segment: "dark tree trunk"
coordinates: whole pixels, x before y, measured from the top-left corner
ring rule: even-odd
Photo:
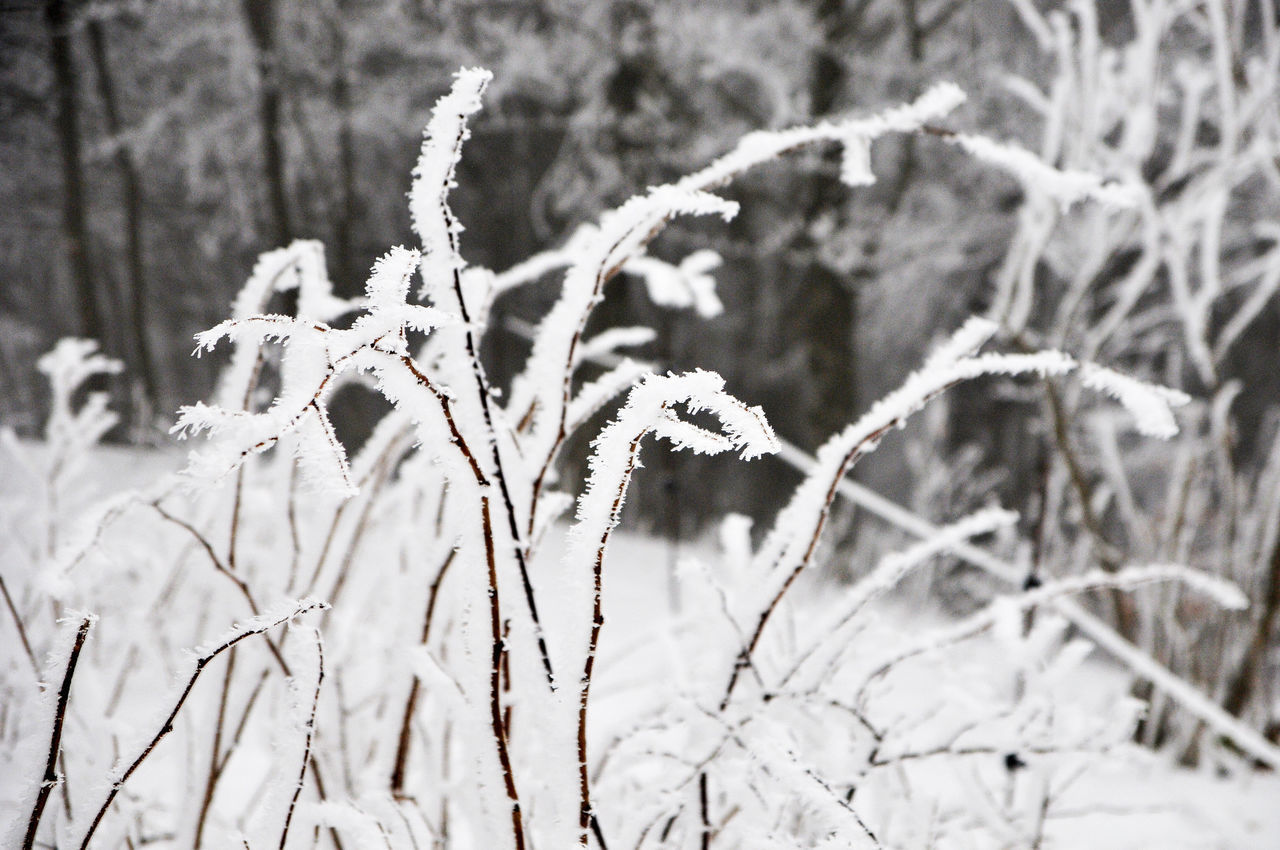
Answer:
[[[143,220],[143,202],[140,174],[129,146],[120,139],[122,128],[106,43],[105,26],[99,18],[92,18],[85,24],[107,131],[114,144],[114,161],[120,180],[124,216],[126,265],[127,275],[122,306],[128,313],[128,332],[134,351],[133,374],[141,380],[147,405],[154,411],[159,403],[157,368],[148,335],[149,324],[147,312],[149,294],[145,275]]]
[[[97,340],[106,348],[108,341],[105,337],[107,322],[104,306],[99,300],[88,252],[88,238],[83,171],[81,157],[82,137],[78,114],[78,77],[73,50],[70,27],[75,9],[67,0],[49,0],[46,9],[46,21],[50,38],[50,60],[54,77],[55,111],[54,120],[61,162],[63,184],[62,201],[62,222],[66,253],[74,291],[78,335]]]
[[[352,113],[350,78],[346,64],[346,42],[344,34],[344,9],[346,4],[340,1],[335,4],[331,29],[333,44],[334,75],[331,94],[338,126],[338,153],[339,195],[334,223],[335,245],[334,272],[340,293],[356,292],[363,280],[361,264],[355,254],[355,231],[357,216],[356,157]]]
[[[1265,566],[1266,578],[1262,612],[1256,624],[1253,635],[1245,654],[1227,687],[1223,702],[1223,708],[1233,715],[1242,717],[1249,706],[1264,671],[1267,652],[1272,645],[1272,636],[1280,610],[1280,543],[1276,543],[1270,555],[1269,561]]]
[[[273,0],[242,0],[242,11],[256,52],[260,79],[258,108],[265,180],[267,185],[270,214],[269,238],[275,247],[282,247],[289,243],[293,233],[286,188],[286,177],[282,139],[282,104],[281,67],[275,43],[275,5]]]
[[[811,380],[815,381],[817,390],[804,424],[806,442],[817,446],[853,416],[856,392],[854,330],[856,319],[856,295],[850,282],[815,260],[799,271],[801,287],[795,294],[795,332],[808,348],[806,361]],[[866,6],[862,3],[847,4],[840,0],[819,0],[814,10],[824,39],[810,59],[809,92],[813,120],[824,119],[838,109],[847,79],[843,43],[857,26]],[[796,248],[806,252],[816,248],[809,236],[819,218],[835,213],[839,218],[850,194],[847,186],[828,174],[815,174],[809,179],[802,211],[805,224]],[[834,168],[839,161],[839,152],[830,150],[826,157]]]

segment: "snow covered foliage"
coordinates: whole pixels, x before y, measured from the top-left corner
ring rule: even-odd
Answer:
[[[1182,395],[1050,348],[1023,350],[1000,322],[976,317],[961,326],[903,385],[829,440],[758,546],[742,516],[725,521],[723,555],[702,553],[679,566],[684,603],[672,611],[644,596],[657,569],[616,533],[647,435],[695,452],[757,459],[782,448],[762,409],[740,400],[714,372],[659,375],[617,351],[651,340],[649,328],[613,328],[588,337],[589,318],[618,273],[642,277],[654,301],[709,317],[720,311],[709,250],[669,264],[645,253],[675,215],[734,216],[738,206],[713,192],[742,172],[803,146],[838,142],[846,183],[870,184],[870,145],[886,133],[917,133],[964,100],[949,84],[882,114],[752,136],[702,171],[635,196],[557,249],[499,274],[467,265],[449,193],[490,74],[465,68],[431,113],[408,204],[418,246],[393,248],[373,265],[362,300],[334,297],[317,243],[301,241],[262,257],[226,321],[197,335],[197,353],[229,343],[234,349],[214,399],[182,408],[174,431],[209,439],[190,455],[184,475],[139,488],[88,514],[74,553],[37,548],[22,571],[4,571],[6,612],[25,650],[2,673],[0,816],[23,846],[311,847],[887,847],[1042,846],[1071,836],[1056,818],[1062,808],[1103,812],[1116,801],[1072,790],[1073,783],[1135,769],[1129,741],[1142,705],[1123,694],[1091,706],[1074,689],[1091,642],[1069,634],[1055,605],[1070,595],[1176,582],[1208,609],[1244,601],[1230,582],[1175,563],[1051,574],[957,622],[894,626],[883,602],[909,573],[992,534],[998,549],[1017,548],[1017,515],[988,507],[927,535],[845,587],[813,571],[827,517],[852,465],[941,393],[978,378],[1010,384],[1069,380],[1119,399],[1146,435],[1174,437]],[[535,333],[527,364],[505,397],[489,383],[481,353],[494,296],[562,268],[562,291]],[[74,386],[111,365],[84,343],[65,342],[46,362],[57,400],[48,443],[57,457],[81,452],[110,426],[101,398],[72,409]],[[330,419],[341,382],[360,381],[382,395],[391,409],[350,457]],[[992,156],[1063,203],[1115,200],[1116,187],[1072,171],[1055,177],[1007,152]],[[592,441],[585,482],[560,475],[566,444],[626,396]],[[1212,731],[1264,761],[1274,749],[1209,714]],[[272,294],[297,289],[297,315],[266,314]],[[90,607],[101,618],[80,617],[74,635],[55,618]],[[1096,640],[1124,648],[1132,646],[1102,626]],[[587,382],[580,367],[591,360],[608,370]]]
[[[1030,110],[1019,149],[956,135],[955,143],[1011,172],[1023,189],[1017,227],[996,278],[996,292],[988,316],[1030,345],[1051,344],[1086,360],[1079,383],[1060,383],[1043,397],[1049,426],[1035,451],[1045,466],[1040,557],[1077,573],[1099,563],[1112,570],[1124,563],[1195,562],[1240,585],[1254,603],[1251,616],[1203,622],[1178,588],[1150,589],[1113,605],[1112,619],[1122,632],[1208,693],[1222,694],[1222,706],[1262,727],[1275,715],[1275,697],[1259,680],[1280,601],[1280,548],[1276,544],[1280,513],[1273,384],[1254,370],[1275,354],[1274,295],[1280,283],[1280,208],[1274,151],[1280,140],[1275,100],[1279,49],[1274,11],[1223,2],[1184,4],[1162,0],[1128,2],[1118,28],[1106,3],[1013,4],[1051,73],[1039,79],[1008,78],[1008,93]],[[1168,741],[1192,761],[1205,754],[1198,719],[1183,714],[1156,689],[1144,741]],[[1086,390],[1115,397],[1130,415],[1121,416]],[[1161,447],[1133,438],[1132,429],[1171,440]],[[1086,195],[1104,203],[1076,203]]]

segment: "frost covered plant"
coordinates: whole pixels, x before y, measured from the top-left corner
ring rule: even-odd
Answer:
[[[975,514],[884,560],[862,581],[816,602],[803,593],[830,508],[852,465],[941,392],[980,376],[1069,376],[1119,399],[1149,433],[1168,436],[1180,396],[1055,351],[983,352],[1000,328],[983,318],[965,323],[903,386],[831,438],[759,547],[738,517],[726,523],[724,564],[688,563],[684,580],[702,602],[674,624],[646,611],[664,630],[680,675],[664,676],[650,636],[627,665],[605,651],[614,531],[648,436],[679,450],[754,458],[781,448],[762,411],[734,397],[714,372],[659,375],[617,351],[652,338],[645,328],[586,333],[607,282],[621,272],[643,276],[657,302],[710,315],[719,309],[707,251],[670,265],[644,254],[674,215],[734,215],[738,209],[713,191],[746,170],[808,144],[840,143],[847,183],[871,183],[869,148],[880,135],[916,131],[952,110],[964,96],[946,84],[878,116],[752,136],[704,170],[631,199],[557,249],[500,274],[467,266],[447,196],[489,73],[465,68],[432,112],[409,198],[418,247],[395,247],[374,264],[362,299],[334,298],[318,244],[303,241],[262,256],[227,321],[197,336],[198,351],[234,347],[213,401],[183,407],[174,431],[211,438],[192,453],[185,472],[96,513],[83,544],[32,565],[31,575],[56,575],[52,601],[34,580],[9,610],[42,650],[55,648],[63,686],[57,701],[28,697],[2,731],[27,743],[11,773],[30,779],[5,798],[15,835],[83,848],[163,843],[176,847],[445,846],[496,848],[622,846],[887,846],[928,840],[926,811],[940,812],[934,843],[1042,834],[1012,802],[995,822],[982,820],[929,765],[1003,760],[1010,777],[1031,762],[1040,777],[1098,761],[1128,738],[1133,706],[1097,722],[1054,690],[1085,652],[1050,613],[1020,632],[1023,614],[1084,590],[1176,581],[1231,606],[1241,601],[1228,585],[1178,565],[1141,566],[1064,578],[999,601],[963,622],[894,637],[869,631],[875,602],[912,570],[987,533],[1010,534],[1015,515],[995,508]],[[505,399],[490,386],[479,351],[496,295],[564,268],[562,295],[539,326],[526,367]],[[1016,647],[1018,662],[954,684],[925,714],[902,706],[896,685],[918,659],[948,654],[989,630]],[[393,406],[359,451],[349,457],[329,419],[335,392],[344,381],[366,381]],[[566,441],[623,393],[625,400],[595,438],[582,488],[557,477]],[[49,607],[98,610],[72,634],[48,621]],[[1079,175],[1059,176],[1071,201],[1113,193]],[[265,314],[273,293],[297,289],[297,316]],[[980,688],[1001,677],[1021,682],[1011,699],[983,701]],[[264,371],[277,368],[280,388],[266,404],[259,399]],[[583,383],[579,367],[601,357],[612,363],[600,378]],[[617,696],[637,710],[600,710]],[[205,647],[179,662],[177,647]]]
[[[1243,587],[1254,604],[1248,617],[1205,619],[1176,586],[1113,600],[1109,617],[1119,630],[1217,698],[1224,710],[1259,728],[1278,725],[1274,694],[1260,684],[1276,676],[1268,655],[1280,606],[1280,470],[1274,459],[1279,417],[1272,389],[1257,378],[1275,358],[1273,314],[1280,283],[1280,184],[1274,152],[1280,143],[1280,115],[1273,106],[1280,83],[1280,24],[1272,9],[1249,3],[1138,0],[1125,4],[1120,27],[1107,5],[1090,0],[1052,7],[1014,0],[1010,2],[1051,72],[1042,80],[1008,78],[1005,87],[1035,118],[1023,125],[1035,151],[1006,156],[984,141],[954,140],[981,158],[1002,159],[1024,190],[1017,227],[997,276],[990,316],[1024,344],[1062,346],[1090,360],[1121,366],[1128,375],[1175,388],[1186,402],[1177,439],[1158,449],[1130,439],[1124,425],[1081,393],[1083,387],[1128,396],[1129,380],[1089,371],[1081,384],[1045,385],[1046,428],[1039,452],[1046,472],[1037,512],[1045,517],[1038,547],[1046,563],[1074,571],[1098,564],[1113,570],[1128,560],[1201,563]],[[1189,759],[1211,754],[1214,744],[1194,718],[1178,715],[1158,688],[1142,735],[1150,744],[1169,740]],[[1175,422],[1151,418],[1142,432],[1173,436]],[[1067,183],[1041,176],[1047,161],[1077,176]],[[1103,204],[1068,205],[1080,193],[1093,193]]]

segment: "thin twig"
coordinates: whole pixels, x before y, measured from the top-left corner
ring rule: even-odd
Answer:
[[[209,772],[206,778],[205,788],[195,826],[194,845],[193,850],[200,850],[204,827],[224,762],[221,761],[221,742],[231,681],[235,665],[236,653],[233,649],[228,656],[214,729],[214,734],[211,748]]]
[[[398,742],[396,756],[390,782],[392,796],[397,799],[403,797],[404,780],[407,768],[412,721],[415,711],[421,683],[420,679],[415,675],[412,681],[410,693],[405,705]],[[423,627],[419,644],[425,647],[429,638],[438,592],[443,580],[455,558],[457,550],[452,548],[437,573],[430,589],[424,619]]]
[[[87,850],[94,833],[122,787],[166,735],[172,730],[174,721],[207,665],[219,655],[249,637],[262,634],[273,628],[301,615],[325,607],[323,602],[307,601],[286,615],[267,623],[263,623],[238,633],[196,659],[194,670],[160,728],[122,774],[112,783],[105,800],[94,816],[78,846],[80,850]]]
[[[593,615],[587,654],[579,687],[579,703],[577,736],[579,779],[579,832],[581,845],[585,847],[594,816],[590,800],[590,783],[587,747],[587,714],[590,688],[601,630],[604,622],[602,606],[602,581],[605,552],[612,529],[617,525],[628,484],[637,465],[640,442],[650,429],[646,428],[634,437],[629,444],[627,464],[619,480],[610,510],[610,521],[606,524],[596,549],[593,565]]]
[[[752,657],[759,644],[765,627],[784,596],[810,562],[815,551],[839,485],[851,467],[861,455],[865,446],[871,444],[890,429],[891,425],[878,431],[866,440],[853,447],[845,456],[830,484],[822,507],[817,518],[804,554],[765,608],[761,611],[750,639],[736,660],[720,704],[720,711],[726,711],[742,671],[752,664]]]
[[[452,271],[453,288],[465,329],[465,342],[473,373],[492,459],[494,473],[503,501],[516,562],[548,686],[554,691],[555,680],[532,585],[528,572],[524,545],[514,505],[507,482],[490,404],[490,391],[484,369],[478,354],[478,346],[462,288],[460,269],[455,265]],[[460,252],[457,243],[459,228],[442,196],[440,207],[444,218],[451,249],[455,256]],[[456,143],[459,147],[463,138],[461,132]]]
[[[311,759],[311,748],[314,734],[316,714],[321,687],[324,677],[324,658],[323,641],[318,630],[312,629],[316,645],[318,662],[316,683],[310,713],[305,726],[306,734],[301,767],[286,814],[278,846],[279,850],[284,850],[291,822],[305,779],[306,772]]]
[[[481,501],[482,526],[487,567],[490,608],[492,651],[490,667],[490,721],[502,770],[505,787],[511,807],[512,826],[515,850],[524,850],[525,842],[521,809],[509,753],[500,694],[500,665],[504,647],[498,589],[494,538],[491,519],[490,497],[482,494]]]
[[[23,621],[12,598],[2,575],[0,575],[0,592],[9,611],[14,623],[26,656],[38,681],[41,677],[39,665],[28,639]]]
[[[58,781],[56,766],[61,750],[60,743],[72,680],[80,653],[94,618],[85,616],[79,626],[71,649],[58,696],[50,739],[50,743],[44,773],[30,817],[23,845],[23,850],[29,850],[33,847],[40,820],[51,790]]]
[[[234,584],[246,601],[251,614],[255,617],[261,615],[261,610],[247,582],[237,574],[233,564],[229,561],[225,563],[218,557],[210,541],[189,522],[171,514],[161,507],[158,502],[149,503],[162,517],[184,529],[196,539],[209,557],[216,571],[225,576]],[[265,643],[285,676],[291,676],[292,672],[279,647],[268,636],[264,636]],[[234,552],[234,537],[230,545]]]

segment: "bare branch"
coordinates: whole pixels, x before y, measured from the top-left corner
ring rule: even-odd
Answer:
[[[59,782],[56,765],[61,752],[61,738],[72,682],[78,659],[88,633],[94,621],[92,616],[84,616],[75,636],[59,691],[54,715],[47,758],[43,776],[29,820],[22,850],[31,850],[34,844],[41,817],[51,790]]]

